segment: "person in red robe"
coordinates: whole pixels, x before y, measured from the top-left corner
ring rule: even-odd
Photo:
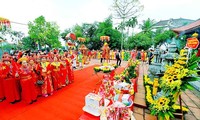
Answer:
[[[28,58],[24,57],[23,57],[18,60],[18,61],[21,65],[20,70],[19,68],[18,76],[20,80],[20,84],[22,89],[21,97],[22,95],[22,101],[23,99],[26,103],[31,104],[37,100],[37,91],[35,86],[35,82],[36,82],[34,77],[35,77],[33,73],[32,69],[28,63]]]
[[[54,61],[50,64],[51,66],[51,72],[53,83],[54,90],[57,90],[61,88],[62,86],[62,81],[61,78],[62,80],[61,76],[62,74],[61,73],[61,69],[62,65],[61,62],[58,61],[58,56],[54,56],[53,59]]]
[[[2,79],[3,71],[3,63],[4,62],[0,61],[0,102],[2,102],[5,98],[4,88],[3,83],[3,77]]]
[[[51,73],[51,68],[50,63],[46,61],[47,59],[46,60],[47,56],[45,55],[41,55],[41,62],[38,67],[37,70],[40,74],[40,78],[44,81],[44,83],[42,86],[41,84],[42,94],[44,97],[48,97],[48,95],[52,95],[53,93],[53,87]]]
[[[41,79],[40,78],[39,76],[41,75],[37,72],[36,68],[37,70],[38,65],[35,61],[35,58],[31,57],[29,59],[29,63],[30,67],[33,72],[33,77],[32,75],[33,79],[33,80],[35,84],[35,88],[37,91],[37,96],[41,96],[42,95],[41,92],[41,86],[37,85],[37,80]]]
[[[134,49],[131,53],[131,58],[135,61],[136,61],[137,53],[136,49],[135,51]]]
[[[145,62],[145,53],[143,49],[140,53],[141,55],[141,59],[142,63]]]
[[[91,60],[92,54],[91,49],[90,51],[89,49],[88,54],[89,62]]]
[[[68,75],[67,77],[68,74],[66,61],[66,57],[64,56],[62,56],[61,59],[61,63],[63,67],[61,69],[61,77],[62,75],[61,80],[62,86],[64,86],[68,85],[69,81],[68,80]]]
[[[18,70],[17,66],[14,66],[16,65],[11,63],[11,58],[9,57],[5,57],[7,58],[3,58],[2,73],[1,77],[3,80],[4,93],[5,93],[6,100],[12,104],[18,101],[20,101],[20,93],[19,80],[15,77],[17,74]]]
[[[67,71],[68,75],[68,79],[69,83],[72,83],[74,80],[74,74],[72,66],[69,58],[67,58],[66,61]]]

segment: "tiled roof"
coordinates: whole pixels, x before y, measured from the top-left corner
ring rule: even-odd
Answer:
[[[200,28],[200,20],[198,20],[190,24],[177,28],[172,29],[173,31],[179,33],[185,31],[192,30],[190,29]]]
[[[169,26],[167,27],[173,28],[180,27],[191,23],[195,21],[193,20],[181,18],[177,19],[162,20],[160,21],[155,24],[155,27],[162,27],[160,26],[164,27]]]

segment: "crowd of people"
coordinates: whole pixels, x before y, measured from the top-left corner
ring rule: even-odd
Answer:
[[[48,96],[53,94],[53,92],[58,90],[66,86],[74,81],[74,75],[72,65],[72,60],[74,59],[74,55],[70,54],[66,51],[62,54],[61,54],[56,50],[47,53],[45,52],[40,51],[36,52],[26,51],[16,51],[11,54],[5,52],[2,56],[2,58],[0,62],[0,101],[6,100],[12,104],[13,104],[19,101],[23,101],[29,104],[31,104],[36,101],[39,96],[48,97]]]
[[[79,51],[72,51],[74,50],[66,51],[60,51],[55,49],[48,52],[44,51],[31,52],[30,50],[24,51],[19,51],[11,50],[10,53],[5,52],[2,56],[0,63],[0,102],[5,100],[13,104],[19,101],[24,101],[29,104],[35,102],[39,96],[47,97],[53,94],[53,92],[66,86],[74,81],[74,75],[73,70],[84,65],[84,61],[83,60],[85,56]],[[111,50],[109,55],[110,59],[108,60],[116,60],[119,67],[122,60],[129,60],[130,58],[134,60],[138,59],[142,61],[142,62],[146,62],[150,64],[153,57],[153,51],[151,50],[147,52],[142,50],[140,51],[133,50],[131,51],[127,51]],[[98,50],[97,51],[93,50],[89,50],[86,55],[88,62],[92,59],[99,59],[102,63],[103,58],[102,51]]]

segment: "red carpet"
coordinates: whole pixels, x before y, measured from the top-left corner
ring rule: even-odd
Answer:
[[[71,84],[54,93],[53,95],[46,98],[42,97],[38,98],[37,102],[34,103],[30,105],[25,104],[24,102],[20,102],[12,105],[6,101],[0,102],[0,120],[78,120],[78,119],[83,113],[82,109],[84,105],[84,99],[87,94],[95,89],[98,89],[100,84],[96,85],[97,82],[102,79],[103,74],[99,74],[99,78],[96,74],[95,76],[93,69],[95,67],[93,66],[80,70],[74,72],[75,76],[75,82]],[[119,68],[115,71],[118,73],[121,72],[124,68]]]

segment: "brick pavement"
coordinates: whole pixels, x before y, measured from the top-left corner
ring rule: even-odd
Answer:
[[[134,103],[135,104],[134,111],[134,115],[136,119],[137,120],[157,120],[157,117],[153,116],[149,114],[150,112],[146,107],[145,101],[144,97],[145,97],[144,91],[143,80],[143,75],[148,73],[148,65],[146,64],[142,65],[140,65],[140,69],[138,83],[138,93],[136,93]],[[182,93],[181,98],[182,96],[182,100],[183,106],[185,106],[189,108],[189,111],[186,115],[185,113],[184,119],[187,120],[200,120],[200,93],[197,89],[191,91],[189,90],[188,90]],[[178,120],[180,119],[176,118],[172,120]]]

